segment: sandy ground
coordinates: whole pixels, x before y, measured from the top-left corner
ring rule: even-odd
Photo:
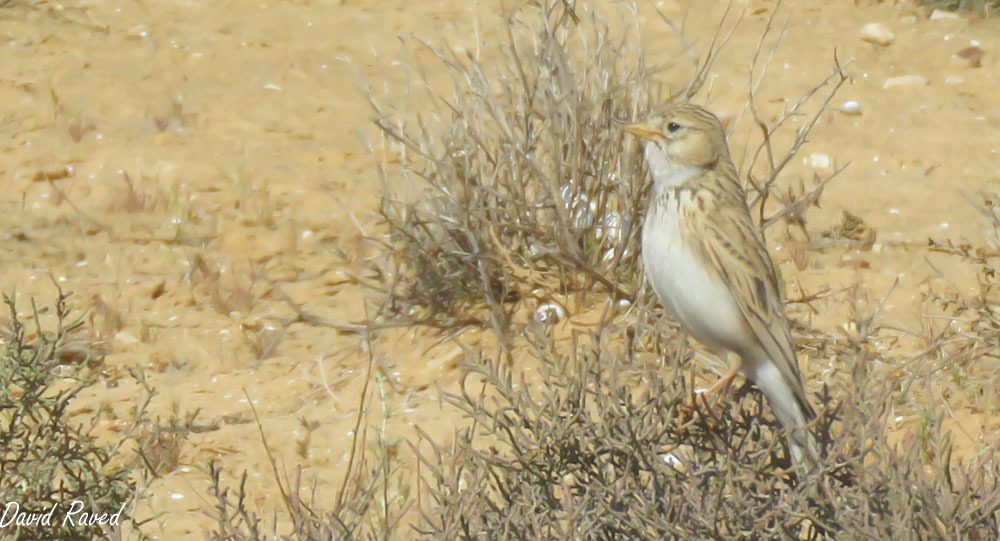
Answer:
[[[322,502],[331,500],[342,479],[368,359],[360,340],[305,322],[282,326],[295,315],[278,290],[311,312],[338,321],[364,320],[364,293],[346,280],[341,249],[353,260],[366,256],[363,234],[377,231],[374,209],[379,186],[363,141],[378,138],[357,83],[379,84],[399,51],[397,36],[425,36],[471,46],[471,29],[495,7],[452,0],[437,2],[118,2],[86,0],[59,3],[14,0],[1,5],[0,152],[0,291],[18,290],[25,314],[29,298],[54,299],[53,278],[73,294],[78,309],[89,309],[87,332],[106,349],[102,383],[78,401],[80,415],[107,407],[115,418],[99,425],[96,435],[111,440],[125,428],[142,396],[127,369],[140,366],[156,391],[150,417],[162,424],[197,413],[194,423],[207,428],[182,441],[175,463],[157,479],[139,482],[148,495],[132,512],[148,535],[166,539],[203,536],[212,523],[205,517],[208,461],[220,460],[230,481],[247,468],[253,502],[266,515],[279,504],[270,466],[246,397],[253,401],[274,455],[287,472],[300,466]],[[883,319],[902,329],[922,329],[927,319],[920,295],[931,288],[976,295],[975,269],[960,259],[923,250],[928,238],[985,243],[984,221],[960,194],[995,189],[1000,173],[996,134],[1000,128],[999,31],[997,20],[928,18],[929,10],[910,3],[802,1],[784,9],[790,25],[759,94],[777,112],[830,72],[836,51],[851,77],[834,104],[856,99],[862,114],[826,113],[784,178],[807,180],[850,161],[808,217],[813,234],[835,227],[847,209],[878,233],[871,251],[836,248],[809,255],[802,271],[792,262],[792,242],[772,242],[772,251],[790,285],[788,295],[861,283],[877,300],[896,280]],[[461,350],[425,329],[407,329],[382,340],[376,362],[390,379],[375,388],[370,430],[410,438],[415,424],[445,442],[459,420],[458,412],[441,406],[434,386],[455,387]],[[722,115],[736,115],[746,98],[748,65],[772,3],[749,0],[746,16],[715,66],[704,101]],[[644,2],[646,45],[654,61],[677,50],[674,33]],[[964,415],[961,398],[950,394],[949,414],[970,444],[996,428],[996,417]],[[721,14],[721,4],[691,11],[686,30],[696,49],[705,46]],[[841,295],[812,319],[812,326],[832,329],[846,321]],[[875,21],[895,33],[891,45],[860,40],[860,29]],[[955,53],[972,45],[986,52],[978,68]],[[923,82],[885,89],[887,79],[918,74]],[[663,1],[662,12],[679,18],[682,8]],[[400,445],[400,471],[412,467],[404,445]],[[741,143],[739,129],[730,138],[735,149]]]

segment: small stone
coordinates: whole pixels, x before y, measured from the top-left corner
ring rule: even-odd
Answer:
[[[844,114],[853,116],[861,114],[861,105],[858,101],[854,100],[847,100],[840,106],[839,110]]]
[[[953,12],[938,9],[934,9],[930,16],[930,20],[956,19],[960,18],[959,15]]]
[[[120,331],[114,335],[115,340],[121,343],[126,344],[133,344],[138,343],[141,341],[131,333],[127,331]]]
[[[812,167],[819,168],[824,168],[829,167],[830,163],[830,159],[827,155],[819,153],[814,153],[809,156],[808,162]]]
[[[672,453],[668,453],[661,456],[662,460],[669,465],[676,467],[682,467],[683,465],[682,461],[678,458]]]
[[[556,303],[547,303],[537,308],[534,314],[534,319],[539,323],[552,325],[564,319],[566,315],[566,311],[562,306]]]
[[[928,84],[929,80],[922,75],[910,74],[889,78],[891,79],[886,80],[883,86],[883,89],[890,89],[908,87],[920,86]]]
[[[894,33],[887,27],[879,23],[868,23],[863,26],[860,32],[861,40],[883,46],[891,45],[895,39]]]
[[[969,66],[973,68],[979,68],[982,64],[982,58],[985,53],[980,47],[972,46],[963,49],[957,52],[956,56],[969,60]]]
[[[950,75],[945,77],[944,82],[949,85],[957,85],[961,84],[965,82],[965,78],[961,76],[957,75]]]

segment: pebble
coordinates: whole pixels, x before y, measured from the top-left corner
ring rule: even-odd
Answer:
[[[819,153],[813,153],[808,157],[808,162],[812,167],[819,168],[824,168],[829,167],[830,163],[830,159],[827,155]]]
[[[672,453],[668,453],[661,456],[662,460],[666,463],[672,466],[677,467],[682,467],[683,465],[682,461],[678,458]]]
[[[980,48],[975,46],[971,46],[954,53],[959,57],[968,60],[970,68],[980,68],[982,64],[982,58],[986,53]]]
[[[551,325],[557,323],[566,317],[565,309],[557,303],[548,303],[541,306],[535,311],[534,318],[537,322]]]
[[[853,116],[861,114],[861,105],[859,101],[853,100],[847,100],[840,106],[839,110],[844,114]]]
[[[906,87],[920,86],[928,84],[929,82],[927,78],[921,75],[911,74],[889,78],[883,85],[883,89],[890,89]]]
[[[950,75],[945,77],[944,82],[949,85],[957,85],[961,84],[965,82],[965,77],[958,75]]]
[[[126,331],[120,331],[114,335],[116,340],[124,344],[133,344],[141,342],[140,340],[132,334]]]
[[[862,40],[883,46],[887,46],[893,43],[895,39],[895,34],[887,27],[879,23],[868,23],[863,26],[860,32],[860,36]]]
[[[955,19],[960,18],[959,15],[953,12],[938,9],[934,9],[930,16],[930,20]]]

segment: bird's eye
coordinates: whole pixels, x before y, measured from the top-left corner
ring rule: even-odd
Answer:
[[[676,132],[682,128],[682,126],[675,122],[671,122],[667,124],[667,130],[672,133]]]

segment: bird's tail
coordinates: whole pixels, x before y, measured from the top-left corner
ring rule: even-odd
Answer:
[[[820,457],[818,444],[813,433],[806,427],[793,427],[789,434],[789,446],[793,459],[795,463],[801,465],[808,471],[814,471],[818,466]]]
[[[819,464],[819,448],[816,438],[806,425],[815,418],[815,414],[807,400],[801,382],[789,382],[771,362],[758,364],[756,373],[753,378],[758,387],[762,390],[781,425],[789,429],[789,445],[792,457],[796,464],[803,465],[809,472]]]

